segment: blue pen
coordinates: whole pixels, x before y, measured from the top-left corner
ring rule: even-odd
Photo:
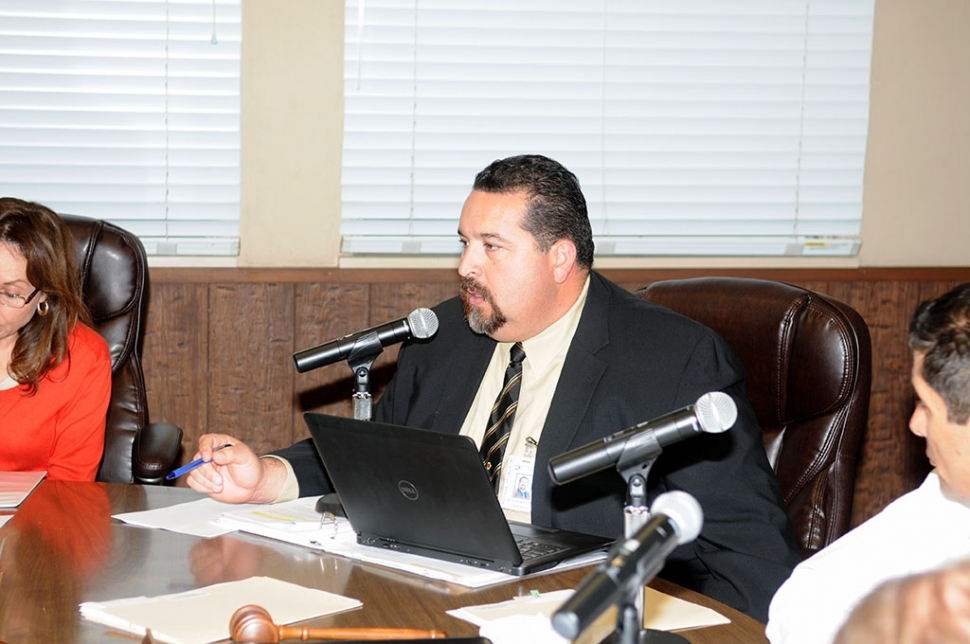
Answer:
[[[166,480],[171,480],[189,472],[202,465],[206,462],[201,457],[181,467],[174,470],[165,476]],[[213,453],[230,446],[231,448],[232,444],[225,444],[213,449]]]

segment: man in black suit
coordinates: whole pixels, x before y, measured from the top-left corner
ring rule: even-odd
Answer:
[[[479,174],[462,210],[458,233],[464,247],[459,267],[461,295],[436,306],[440,329],[432,341],[407,343],[400,351],[395,376],[375,408],[375,420],[471,436],[480,444],[514,344],[519,342],[525,351],[519,403],[505,450],[497,491],[509,518],[616,538],[622,537],[626,483],[616,471],[604,471],[558,487],[547,470],[550,458],[636,424],[695,403],[705,392],[722,391],[734,397],[739,417],[730,432],[701,435],[666,448],[649,473],[648,499],[668,490],[685,490],[699,501],[706,517],[700,537],[671,554],[662,576],[731,605],[764,622],[771,596],[799,560],[792,529],[762,444],[760,429],[745,395],[743,366],[722,337],[689,319],[638,298],[592,271],[593,241],[584,198],[574,175],[556,162],[536,154],[497,160]],[[259,459],[244,444],[213,453],[212,447],[237,440],[221,434],[201,437],[199,455],[214,463],[193,471],[189,486],[227,501],[271,501],[325,493],[333,490],[313,444],[308,440]],[[516,498],[515,485],[523,473],[532,477],[531,502]]]

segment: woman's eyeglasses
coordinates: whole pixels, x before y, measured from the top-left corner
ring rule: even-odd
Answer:
[[[0,289],[0,305],[8,308],[17,309],[22,309],[35,297],[40,290],[39,288],[35,288],[33,292],[29,296],[25,297],[19,294],[11,293]]]

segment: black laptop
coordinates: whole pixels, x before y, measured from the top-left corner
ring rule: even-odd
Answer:
[[[359,543],[490,569],[513,575],[522,575],[552,567],[563,560],[607,547],[613,542],[606,538],[506,521],[475,444],[469,437],[309,412],[304,415],[314,441]]]

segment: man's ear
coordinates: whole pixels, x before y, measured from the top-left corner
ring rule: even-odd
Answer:
[[[565,238],[557,241],[551,246],[548,254],[551,263],[555,281],[559,284],[564,283],[572,272],[577,268],[576,263],[576,258],[577,254],[575,244],[570,240]]]

